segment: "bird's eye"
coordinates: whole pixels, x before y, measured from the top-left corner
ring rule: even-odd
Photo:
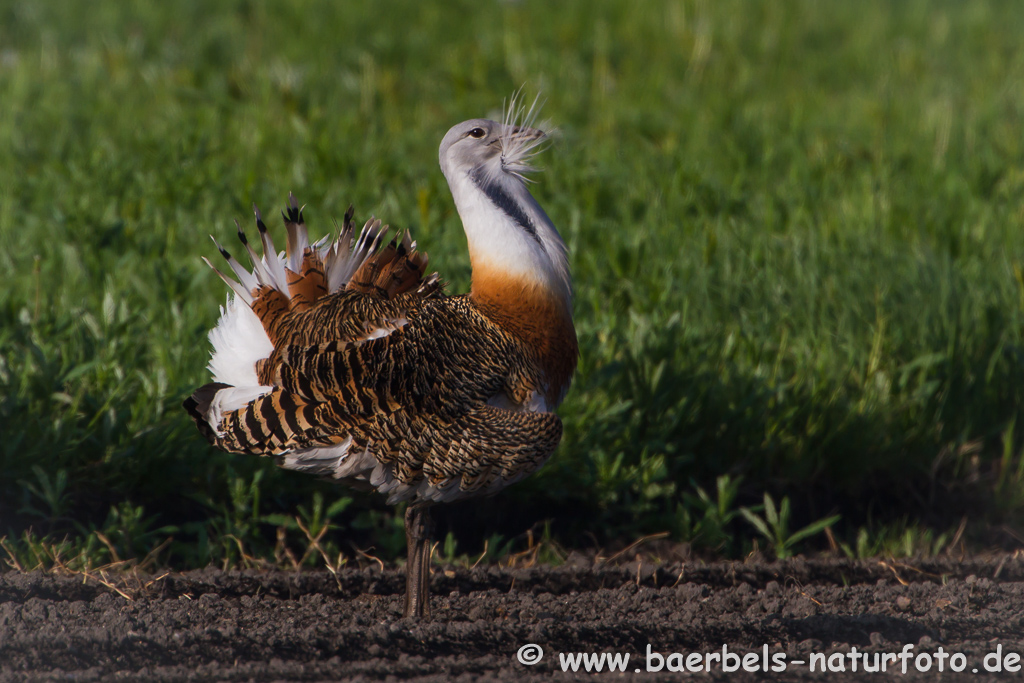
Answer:
[[[482,138],[486,135],[486,131],[482,128],[478,127],[469,131],[468,135],[474,138],[478,139]]]

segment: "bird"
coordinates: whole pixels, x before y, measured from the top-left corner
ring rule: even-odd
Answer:
[[[572,313],[573,292],[566,245],[554,224],[529,191],[534,158],[549,136],[534,125],[537,108],[518,105],[513,97],[500,121],[473,118],[453,126],[442,138],[438,159],[466,236],[472,272],[470,291],[451,295],[437,272],[427,274],[428,257],[406,231],[384,244],[389,227],[371,216],[356,236],[353,207],[349,207],[337,236],[310,243],[303,210],[291,193],[283,216],[287,238],[286,251],[278,252],[258,207],[252,206],[263,254],[259,256],[240,225],[237,236],[252,265],[247,269],[214,239],[234,278],[203,259],[232,290],[210,335],[212,380],[192,393],[182,404],[202,435],[214,446],[227,452],[271,456],[278,466],[382,493],[389,504],[405,503],[407,552],[404,616],[420,620],[430,616],[429,567],[433,529],[431,506],[495,493],[535,472],[553,455],[564,429],[555,411],[570,387],[580,353]]]

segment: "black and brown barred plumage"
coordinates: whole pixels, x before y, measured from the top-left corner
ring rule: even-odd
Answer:
[[[258,210],[256,216],[264,254],[258,257],[239,228],[239,237],[254,266],[251,273],[220,247],[238,281],[220,274],[234,291],[212,336],[214,381],[200,388],[183,404],[205,437],[217,447],[230,452],[273,456],[282,467],[377,489],[393,503],[408,501],[419,515],[428,504],[493,493],[535,471],[551,456],[562,435],[561,421],[552,411],[564,396],[576,365],[577,349],[564,247],[553,225],[527,191],[521,175],[530,152],[542,135],[534,129],[476,119],[452,128],[441,145],[440,159],[466,229],[473,266],[472,293],[448,297],[437,274],[426,275],[427,258],[407,234],[381,247],[387,228],[371,218],[356,239],[351,208],[336,241],[309,244],[303,214],[292,197],[286,213],[287,253],[279,255]],[[426,561],[410,535],[410,585],[407,614],[429,613],[423,586]],[[421,520],[419,541],[430,530]],[[414,588],[413,559],[419,564]]]

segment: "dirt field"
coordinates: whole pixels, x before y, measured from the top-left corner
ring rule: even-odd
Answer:
[[[689,659],[669,655],[729,651],[724,670],[721,658],[710,663],[714,680],[879,680],[889,677],[923,680],[988,680],[984,658],[1001,644],[1004,671],[1019,664],[1009,653],[1024,653],[1024,558],[1004,556],[981,560],[937,560],[910,564],[824,560],[754,563],[542,567],[512,570],[489,567],[437,571],[433,578],[433,620],[419,624],[401,618],[403,579],[399,570],[347,569],[336,580],[328,573],[200,571],[139,579],[125,576],[116,583],[124,596],[90,578],[12,573],[0,574],[0,681],[193,681],[299,681],[405,679],[428,681],[467,680],[603,680],[629,678],[652,681],[710,677],[708,673],[669,672],[669,668],[707,663],[703,653]],[[562,673],[561,658],[577,652],[629,653],[624,673],[603,673]],[[911,643],[907,676],[900,675],[901,660],[888,661],[886,674],[864,674],[862,652],[872,667],[875,653],[897,652]],[[543,646],[543,659],[529,667],[519,662],[516,654],[529,643]],[[811,653],[832,655],[825,663],[846,673],[811,674]],[[787,670],[782,676],[772,671],[784,654]],[[941,646],[946,655],[940,675],[936,655]],[[962,674],[950,673],[950,664],[967,664]],[[646,658],[648,645],[666,659]],[[926,674],[915,669],[926,660],[932,667]]]

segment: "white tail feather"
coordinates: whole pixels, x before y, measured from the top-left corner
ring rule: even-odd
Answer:
[[[201,257],[204,262],[234,291],[236,295],[244,301],[249,307],[254,302],[253,297],[236,281],[227,276],[211,264],[209,260],[205,257]]]
[[[254,204],[253,208],[256,218],[257,224],[264,250],[263,261],[266,265],[270,280],[269,284],[290,299],[290,295],[283,263],[277,252],[259,211]]]
[[[213,236],[210,236],[215,245],[227,261],[229,265],[244,289],[251,292],[257,288],[258,282],[254,275],[243,267],[226,249],[221,246]]]
[[[246,305],[240,305],[238,301],[229,297],[225,306],[221,308],[221,316],[216,327],[210,332],[209,337],[213,347],[213,354],[208,366],[213,376],[214,381],[234,386],[255,386],[259,385],[255,367],[257,361],[269,357],[274,347],[257,315]]]
[[[267,285],[271,286],[271,277],[266,268],[261,258],[255,252],[249,243],[242,228],[238,225],[236,220],[236,225],[238,228],[238,235],[249,256],[251,262],[253,266],[253,274],[259,285]]]
[[[309,247],[308,232],[303,219],[303,211],[305,207],[299,207],[293,194],[289,191],[289,213],[281,212],[285,221],[287,232],[287,267],[293,272],[298,274],[301,270],[302,264],[306,249]]]
[[[350,248],[346,247],[343,239],[347,231],[343,232],[331,247],[330,258],[325,264],[327,269],[327,284],[329,292],[336,292],[343,288],[366,259],[375,254],[380,245],[382,239],[388,230],[388,226],[382,226],[380,220],[372,218],[367,221],[362,230],[359,237]]]

